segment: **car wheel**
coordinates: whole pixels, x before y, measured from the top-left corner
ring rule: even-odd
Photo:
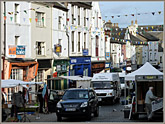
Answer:
[[[58,115],[57,117],[57,121],[62,121],[62,117]]]
[[[97,106],[96,109],[95,113],[94,111],[94,116],[97,117],[99,116],[99,106]]]

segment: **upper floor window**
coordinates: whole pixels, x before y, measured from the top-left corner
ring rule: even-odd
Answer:
[[[36,52],[38,52],[35,54],[40,55],[45,55],[45,42],[36,42],[37,50]]]
[[[71,41],[72,43],[72,52],[74,52],[74,32],[72,31]]]
[[[78,25],[80,25],[80,7],[78,7]]]
[[[82,33],[78,32],[78,52],[80,52],[80,34]]]
[[[74,5],[72,5],[71,10],[72,20],[72,24],[74,24]]]
[[[84,33],[84,49],[86,49],[86,33]]]
[[[15,36],[15,45],[20,45],[20,37],[19,36]]]
[[[86,26],[86,9],[84,7],[84,26]]]
[[[58,29],[61,29],[62,19],[61,15],[60,17],[59,15],[58,25]]]
[[[19,4],[15,4],[15,10],[14,19],[15,23],[20,23],[19,16],[19,11],[20,7]]]
[[[44,27],[45,25],[45,13],[41,12],[36,12],[36,20],[37,18],[36,25],[38,27]]]

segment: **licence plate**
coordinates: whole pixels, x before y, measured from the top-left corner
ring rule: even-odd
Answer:
[[[98,101],[102,101],[102,98],[98,98]]]
[[[76,108],[66,108],[65,111],[76,111]]]

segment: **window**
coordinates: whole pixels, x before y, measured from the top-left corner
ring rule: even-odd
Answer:
[[[21,80],[23,80],[23,69],[12,69],[11,72],[10,79]]]
[[[19,36],[15,36],[15,45],[19,45],[20,43],[20,37]]]
[[[86,26],[86,9],[84,7],[84,26]]]
[[[36,42],[37,49],[37,53],[35,54],[40,55],[45,55],[45,42]]]
[[[152,53],[150,53],[150,61],[152,61]]]
[[[80,32],[78,32],[78,52],[80,52]]]
[[[74,32],[72,32],[72,41],[71,39],[72,43],[72,52],[74,52]]]
[[[100,37],[96,36],[96,56],[98,56],[99,46],[99,42],[98,44],[99,40],[98,42],[99,38]]]
[[[71,8],[72,8],[71,12],[72,10],[71,15],[72,13],[72,24],[74,24],[74,6],[73,4]]]
[[[78,7],[78,25],[80,25],[80,7]]]
[[[58,42],[58,44],[61,44],[62,40],[63,39],[59,39]]]
[[[42,12],[36,12],[36,20],[37,18],[36,26],[39,27],[44,27],[45,25],[45,14]]]
[[[35,82],[43,82],[44,80],[43,70],[38,70],[37,72],[37,76],[35,78]]]
[[[14,16],[16,17],[14,17],[15,21],[14,19],[15,23],[19,23],[19,19],[18,21],[19,15],[19,4],[15,4],[15,12]]]
[[[58,29],[60,30],[61,29],[62,17],[59,17],[58,24]]]
[[[156,61],[157,60],[156,57],[156,53],[154,53],[154,57]]]
[[[96,17],[96,25],[98,28],[98,12],[95,14],[97,14]]]
[[[160,63],[162,63],[162,56],[160,56]]]
[[[84,33],[84,49],[86,49],[86,33]]]

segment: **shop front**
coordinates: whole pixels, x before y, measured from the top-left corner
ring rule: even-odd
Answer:
[[[54,60],[53,65],[53,73],[52,77],[55,78],[61,76],[66,76],[68,75],[69,67],[69,60],[67,59],[56,59],[58,60]],[[48,87],[49,89],[60,90],[67,89],[68,87],[67,79],[62,80],[60,79],[56,80],[48,80]],[[47,78],[47,79],[51,78],[50,74]]]
[[[91,69],[92,67],[91,76],[92,76],[96,73],[98,73],[105,69],[105,61],[101,61],[103,62],[92,62]]]
[[[38,67],[38,62],[34,61],[36,60],[19,59],[14,58],[12,59],[5,60],[4,66],[4,70],[5,76],[4,74],[5,80],[8,79],[12,79],[25,81],[29,82],[34,80],[37,75]],[[2,89],[2,90],[7,93],[8,97],[7,99],[10,101],[11,99],[11,88],[6,88]],[[15,90],[15,92],[20,91],[18,90],[22,91],[22,87],[16,87]]]

